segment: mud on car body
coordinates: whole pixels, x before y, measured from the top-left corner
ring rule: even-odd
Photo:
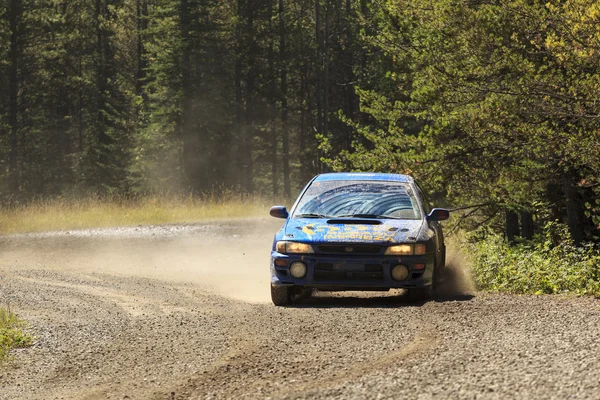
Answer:
[[[330,173],[316,176],[305,187],[289,212],[284,206],[273,206],[270,211],[271,216],[287,219],[274,239],[271,254],[271,296],[274,304],[280,306],[290,305],[297,297],[311,293],[313,289],[328,290],[388,290],[394,288],[406,288],[412,297],[427,298],[434,295],[445,264],[445,248],[442,230],[439,222],[449,217],[448,210],[438,208],[430,209],[423,192],[411,177],[398,174],[368,173]]]

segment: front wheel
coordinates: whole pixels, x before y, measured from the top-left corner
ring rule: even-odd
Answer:
[[[408,290],[410,299],[412,301],[424,301],[434,299],[436,298],[438,292],[440,275],[440,271],[438,267],[437,262],[435,262],[432,277],[431,285],[423,287],[411,288]]]
[[[292,296],[291,287],[287,286],[275,286],[271,285],[271,297],[272,301],[275,306],[287,306],[291,304]]]

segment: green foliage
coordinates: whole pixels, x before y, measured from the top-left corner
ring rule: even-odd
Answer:
[[[470,235],[470,240],[463,244],[466,254],[470,254],[473,274],[477,285],[480,289],[513,293],[544,294],[569,293],[579,295],[593,295],[600,296],[600,249],[590,244],[578,247],[574,245],[566,227],[556,222],[547,223],[542,233],[532,241],[525,241],[513,246],[508,246],[501,235],[490,233],[483,234],[481,230]]]
[[[25,322],[20,319],[12,312],[0,306],[0,361],[2,361],[8,354],[11,349],[16,348],[29,347],[33,342],[34,338],[23,330],[25,327]]]
[[[143,33],[144,53],[141,60],[142,76],[140,83],[142,90],[137,94],[138,124],[133,140],[132,159],[128,168],[130,185],[133,191],[137,193],[179,190],[184,187],[180,161],[182,142],[179,128],[182,99],[181,64],[182,38],[181,40],[179,10],[175,2],[166,0],[158,0],[149,6]]]
[[[241,187],[247,192],[277,193],[282,185],[289,198],[291,186],[298,190],[313,174],[323,171],[315,133],[331,139],[333,152],[348,149],[355,132],[338,117],[340,109],[346,118],[354,119],[358,111],[354,67],[365,60],[359,40],[357,10],[367,7],[363,1],[332,2],[321,0],[76,0],[9,0],[0,2],[0,201],[14,203],[49,196],[104,194],[146,194],[167,191],[209,192],[224,187]],[[367,75],[374,78],[383,70],[375,63],[367,69]]]
[[[362,41],[378,67],[370,66],[368,70],[377,74],[361,75],[360,84],[361,111],[368,117],[346,121],[358,133],[349,150],[338,152],[323,140],[322,150],[329,151],[324,160],[334,169],[410,172],[441,199],[458,206],[485,203],[492,204],[473,213],[476,224],[509,210],[532,212],[538,202],[549,202],[554,217],[567,221],[567,208],[571,216],[569,222],[571,230],[585,230],[587,237],[592,238],[600,220],[600,207],[595,203],[600,185],[600,147],[598,143],[600,128],[600,104],[598,100],[600,72],[596,65],[600,59],[600,13],[597,1],[504,1],[434,0],[425,5],[419,0],[386,1],[378,0],[362,13]],[[587,203],[584,217],[580,199]]]
[[[0,3],[0,199],[4,204],[50,197],[100,195],[145,195],[167,192],[209,193],[224,187],[267,195],[302,187],[311,176],[328,169],[409,173],[416,177],[437,202],[459,206],[487,204],[469,212],[467,223],[501,228],[505,211],[537,213],[537,204],[547,204],[548,212],[534,217],[539,225],[556,219],[568,224],[577,243],[600,237],[600,49],[600,7],[596,0],[507,1],[431,0],[425,7],[421,0],[376,1],[251,0],[10,0]]]

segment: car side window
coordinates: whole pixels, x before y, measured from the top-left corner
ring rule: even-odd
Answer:
[[[419,185],[415,183],[416,188],[417,190],[417,194],[420,198],[422,202],[425,213],[428,214],[431,212],[431,207],[428,198],[427,198]]]

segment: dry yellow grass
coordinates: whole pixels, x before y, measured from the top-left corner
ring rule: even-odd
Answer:
[[[104,200],[93,198],[75,201],[63,199],[37,202],[22,206],[1,210],[0,215],[0,233],[7,234],[102,227],[143,225],[171,223],[194,222],[208,220],[260,216],[266,216],[271,203],[265,199],[232,197],[220,199],[214,198],[210,199],[161,197],[149,197],[144,199],[128,200]]]

